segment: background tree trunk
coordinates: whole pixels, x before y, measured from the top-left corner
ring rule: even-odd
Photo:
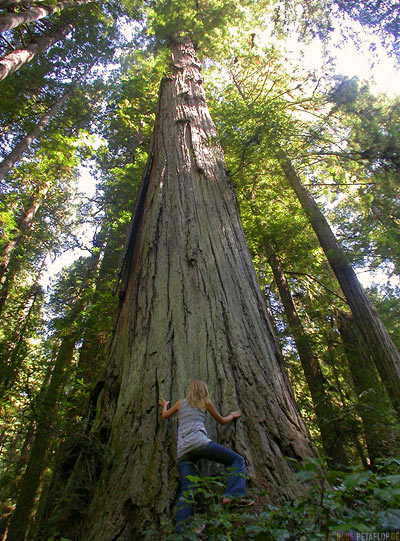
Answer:
[[[47,49],[56,42],[65,38],[68,33],[73,30],[73,25],[69,23],[65,23],[61,28],[56,29],[49,34],[43,35],[35,38],[35,41],[30,42],[25,48],[21,49],[15,50],[3,56],[0,60],[0,81],[16,71],[26,63],[32,60],[35,55],[39,54]]]
[[[7,541],[21,541],[25,539],[30,526],[31,518],[34,511],[37,497],[40,490],[41,478],[46,465],[46,458],[51,443],[54,437],[54,425],[57,403],[60,398],[60,394],[68,378],[70,365],[73,358],[76,343],[79,339],[81,328],[76,323],[76,319],[86,305],[85,290],[99,262],[100,250],[94,256],[90,266],[87,266],[86,274],[82,281],[80,294],[69,316],[69,328],[67,329],[58,349],[50,381],[43,393],[43,398],[39,404],[39,411],[35,436],[26,470],[18,488],[18,495],[15,509],[10,521],[7,537]]]
[[[39,135],[41,132],[49,123],[75,89],[75,84],[73,87],[66,91],[48,110],[34,127],[31,132],[15,145],[14,149],[6,156],[0,164],[0,181],[7,175],[14,165],[14,164],[20,160],[22,156],[29,148],[33,142]]]
[[[21,367],[20,350],[25,338],[26,331],[35,308],[38,297],[42,296],[43,294],[40,288],[37,284],[34,284],[27,300],[30,304],[27,314],[22,313],[20,322],[18,321],[12,337],[8,344],[8,351],[6,351],[2,359],[3,364],[3,368],[0,380],[0,400],[5,389],[10,388],[15,382],[18,373]]]
[[[23,0],[0,0],[0,8],[5,9],[5,8],[23,4],[30,4],[30,2],[26,2]]]
[[[350,314],[338,311],[336,317],[340,334],[348,357],[350,369],[358,402],[358,412],[362,421],[369,458],[370,458],[372,465],[377,457],[389,456],[395,452],[394,432],[391,428],[390,417],[392,413],[389,401],[379,377],[374,364],[368,353],[363,347],[361,338],[356,331],[354,321]]]
[[[57,4],[49,6],[38,6],[16,13],[11,13],[0,16],[0,32],[15,28],[21,25],[30,23],[39,20],[69,7],[75,7],[81,4],[85,4],[93,0],[75,0],[72,2],[58,2]],[[2,7],[1,3],[0,7]]]
[[[31,200],[28,208],[19,221],[18,228],[14,236],[5,246],[0,255],[0,280],[8,271],[8,267],[11,255],[22,239],[25,232],[29,229],[42,202],[45,198],[50,187],[50,183],[46,183]]]
[[[348,465],[348,459],[343,444],[343,436],[341,424],[338,420],[339,416],[324,388],[324,379],[319,362],[313,352],[309,337],[305,332],[291,295],[284,271],[271,247],[267,247],[268,261],[269,261],[284,309],[287,320],[294,339],[306,380],[312,399],[318,426],[320,430],[324,450],[332,467],[338,467]]]
[[[159,526],[161,519],[171,521],[177,490],[175,421],[162,422],[156,398],[163,396],[173,402],[183,396],[191,380],[197,377],[207,381],[216,407],[225,412],[240,408],[244,416],[235,424],[221,428],[208,420],[209,436],[245,455],[252,482],[269,490],[274,499],[291,498],[302,491],[285,456],[299,459],[313,454],[308,434],[298,411],[264,304],[241,226],[236,199],[226,171],[222,151],[216,139],[216,132],[206,105],[199,66],[190,43],[172,45],[173,74],[161,83],[158,112],[149,158],[131,227],[124,264],[120,272],[121,302],[105,374],[102,406],[97,421],[99,431],[109,430],[108,448],[94,494],[90,494],[81,536],[86,540],[138,539],[146,526]],[[78,537],[76,511],[63,532]]]
[[[67,366],[71,361],[78,336],[72,334],[63,340],[60,346],[51,379],[40,408],[40,412],[35,435],[27,467],[18,489],[18,496],[15,509],[11,518],[7,535],[7,541],[21,541],[25,539],[40,487],[41,478],[46,464],[46,456],[53,437],[55,410],[60,391],[65,381],[65,371]]]
[[[314,230],[339,283],[352,312],[355,321],[360,330],[361,334],[396,409],[400,415],[400,356],[388,333],[374,308],[369,300],[344,252],[339,245],[327,221],[311,196],[302,184],[288,157],[283,150],[276,150],[276,155],[290,185],[295,192]]]

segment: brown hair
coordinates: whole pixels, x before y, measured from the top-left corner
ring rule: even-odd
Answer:
[[[209,392],[207,387],[205,383],[201,380],[194,380],[190,385],[186,397],[186,399],[189,403],[191,407],[199,409],[204,412],[206,411],[206,406],[209,402]]]

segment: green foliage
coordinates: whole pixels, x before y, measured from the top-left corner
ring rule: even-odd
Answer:
[[[394,0],[385,0],[381,1],[377,0],[334,0],[333,3],[341,12],[345,13],[354,20],[358,21],[364,26],[377,33],[381,38],[384,44],[388,49],[393,51],[400,61],[399,37],[400,27],[400,9],[398,3]]]
[[[244,8],[249,2],[241,2],[241,6],[230,0],[193,0],[184,4],[178,0],[162,0],[151,3],[145,7],[146,19],[146,25],[145,32],[147,36],[154,40],[157,47],[168,45],[173,40],[178,40],[189,36],[201,49],[201,53],[213,58],[216,51],[220,49],[229,31],[229,24],[238,23],[244,15]]]
[[[273,12],[275,31],[278,35],[283,36],[287,33],[296,29],[302,40],[307,41],[317,37],[324,42],[328,42],[333,31],[341,32],[343,41],[351,39],[357,44],[364,40],[370,41],[370,48],[373,52],[376,47],[375,40],[371,40],[372,33],[378,36],[383,47],[399,61],[399,33],[400,11],[397,0],[318,0],[311,2],[302,0],[298,1],[285,0],[274,5]],[[364,35],[360,36],[358,28],[363,30]]]
[[[334,225],[336,233],[349,258],[357,268],[383,270],[388,274],[399,272],[398,238],[399,234],[399,208],[397,195],[397,165],[398,131],[396,110],[398,105],[396,100],[390,101],[385,98],[372,96],[368,88],[357,83],[355,87],[356,93],[350,99],[338,100],[331,93],[329,99],[335,103],[330,113],[330,119],[314,140],[310,155],[316,157],[319,161],[318,165],[313,164],[309,176],[314,191],[324,198],[329,205],[326,214],[330,222]],[[341,96],[342,81],[337,88]],[[346,87],[349,81],[344,81]]]
[[[224,477],[194,477],[194,496],[193,513],[182,534],[171,533],[166,537],[170,541],[177,541],[187,539],[237,540],[252,539],[259,541],[270,540],[284,540],[293,541],[315,539],[329,539],[339,532],[355,533],[392,532],[398,531],[400,524],[400,515],[398,510],[400,505],[400,459],[393,458],[379,461],[378,471],[364,470],[358,466],[346,473],[325,469],[322,460],[312,459],[304,462],[295,476],[308,487],[304,497],[279,504],[266,503],[270,499],[275,500],[274,496],[261,492],[254,491],[251,495],[256,501],[254,508],[244,509],[224,506],[220,503],[224,485]],[[143,533],[152,539],[158,534],[154,530]],[[201,534],[194,534],[194,530],[204,528]]]
[[[399,327],[400,323],[400,317],[399,294],[398,288],[389,286],[383,287],[374,286],[368,289],[368,293],[374,305],[378,311],[386,328],[388,329],[397,348],[400,349],[400,331]]]

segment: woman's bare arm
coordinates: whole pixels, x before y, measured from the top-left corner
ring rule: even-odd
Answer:
[[[236,411],[229,414],[228,416],[224,417],[219,414],[212,403],[209,401],[206,406],[207,411],[208,411],[219,424],[226,424],[232,421],[232,420],[241,416],[241,412],[240,411]]]
[[[170,409],[167,409],[169,402],[161,398],[159,398],[158,404],[163,407],[162,411],[162,415],[163,419],[166,419],[174,414],[178,411],[180,410],[182,400],[178,400]]]

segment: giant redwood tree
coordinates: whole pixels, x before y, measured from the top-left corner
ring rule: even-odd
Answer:
[[[85,540],[138,539],[146,527],[159,525],[162,519],[171,520],[177,495],[177,479],[174,422],[161,423],[157,400],[160,395],[173,401],[183,396],[189,382],[195,377],[207,381],[216,406],[224,411],[240,408],[243,415],[236,425],[223,428],[208,425],[210,436],[244,454],[252,482],[270,492],[274,499],[293,497],[301,491],[287,456],[299,459],[313,454],[307,431],[297,409],[262,297],[243,233],[236,200],[213,124],[206,105],[200,70],[192,43],[185,39],[171,45],[173,70],[161,83],[158,110],[147,165],[138,195],[119,278],[120,307],[101,384],[103,388],[97,401],[97,418],[91,433],[92,439],[97,434],[107,449],[102,462],[88,473],[88,479],[97,474],[97,482],[87,495],[84,515],[78,521],[76,512],[63,524],[63,535]],[[74,477],[82,482],[82,469],[93,463],[81,456],[68,484],[69,502],[74,498]]]

